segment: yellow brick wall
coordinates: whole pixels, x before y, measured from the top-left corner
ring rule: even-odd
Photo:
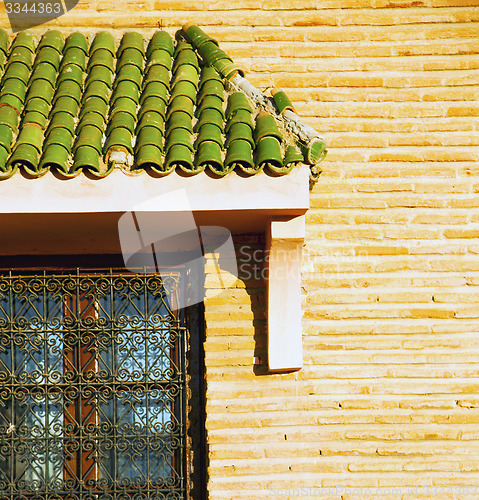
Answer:
[[[251,81],[263,89],[279,85],[291,96],[299,113],[326,136],[330,150],[319,181],[312,192],[303,265],[305,368],[296,374],[267,375],[252,363],[254,356],[264,356],[264,323],[248,287],[231,291],[222,303],[207,304],[208,425],[211,499],[324,497],[349,499],[364,498],[478,498],[479,476],[479,147],[479,2],[344,2],[291,2],[288,11],[283,2],[263,3],[264,12],[251,12],[247,21],[241,11],[228,11],[221,20],[229,25],[206,28],[246,69]],[[227,299],[245,311],[240,318],[227,317]],[[247,323],[253,317],[256,328]]]
[[[262,89],[283,86],[307,121],[326,136],[330,150],[322,174],[311,195],[303,268],[305,368],[295,374],[267,375],[264,365],[265,348],[264,283],[241,276],[238,286],[216,297],[214,280],[207,278],[206,327],[207,414],[209,491],[211,499],[247,499],[312,497],[346,499],[369,498],[368,491],[378,498],[479,498],[471,489],[440,490],[440,486],[479,487],[479,0],[264,0],[229,1],[121,0],[110,2],[81,0],[73,12],[49,24],[69,29],[131,28],[152,29],[160,23],[172,34],[186,21],[198,23],[244,66],[251,81]],[[237,239],[236,244],[261,249],[262,239],[254,235]],[[3,26],[9,26],[1,3],[0,16]],[[373,489],[350,491],[346,487]]]

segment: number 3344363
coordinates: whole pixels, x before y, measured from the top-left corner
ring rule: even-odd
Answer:
[[[50,2],[32,2],[30,3],[26,2],[5,2],[5,6],[7,14],[18,14],[22,13],[29,14],[56,14],[63,13],[62,5],[60,2],[56,3]]]

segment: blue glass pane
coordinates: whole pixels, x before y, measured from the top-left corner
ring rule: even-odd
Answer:
[[[6,430],[7,435],[20,435],[9,455],[2,457],[1,471],[12,473],[16,484],[23,489],[34,491],[57,487],[62,481],[63,445],[62,441],[63,429],[63,397],[60,392],[46,389],[45,384],[54,385],[63,381],[63,342],[61,298],[53,296],[46,290],[38,287],[35,282],[17,282],[16,293],[0,294],[0,376],[3,381],[13,383],[21,383],[25,390],[10,394],[0,415],[0,423]]]
[[[102,447],[100,473],[102,477],[110,481],[124,481],[161,483],[172,475],[174,451],[171,436],[172,430],[179,428],[174,419],[173,405],[175,398],[166,389],[156,388],[149,390],[126,385],[123,389],[103,400],[100,406],[100,423],[113,429],[111,441],[106,441]],[[100,334],[99,370],[111,375],[111,379],[128,384],[139,382],[158,382],[168,380],[177,370],[172,358],[176,340],[171,333],[171,324],[164,321],[169,313],[161,295],[152,293],[137,295],[130,290],[115,292],[99,301],[99,317],[111,320],[112,333]]]

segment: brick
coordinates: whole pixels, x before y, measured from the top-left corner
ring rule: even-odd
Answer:
[[[435,302],[454,303],[474,303],[479,302],[479,290],[475,292],[473,290],[469,291],[465,291],[460,289],[455,291],[443,291],[435,292],[433,298]]]
[[[467,228],[469,229],[448,229],[444,230],[444,236],[448,238],[479,238],[479,229],[474,229],[476,228],[471,229]]]
[[[463,40],[450,40],[446,46],[442,40],[433,40],[423,43],[398,44],[389,42],[369,42],[363,45],[348,41],[330,42],[322,40],[315,43],[298,39],[292,40],[288,43],[284,43],[279,36],[278,29],[273,32],[277,35],[277,40],[269,40],[263,41],[259,39],[257,44],[252,45],[243,43],[250,38],[236,36],[233,41],[223,42],[224,39],[220,31],[218,38],[222,41],[222,45],[232,57],[250,57],[265,58],[269,56],[300,59],[307,58],[342,57],[346,54],[353,54],[357,57],[376,57],[438,55],[473,55],[477,54],[477,48],[473,41]],[[370,80],[378,79],[380,85],[364,85],[367,86],[382,86],[382,79],[374,76]],[[286,40],[291,31],[284,32]],[[366,83],[368,75],[363,75]],[[227,40],[232,40],[231,35]]]

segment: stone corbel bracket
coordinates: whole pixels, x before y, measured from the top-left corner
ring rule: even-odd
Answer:
[[[301,276],[301,265],[302,251],[305,235],[305,215],[288,220],[271,220],[267,235],[268,263],[267,319],[268,329],[268,367],[271,372],[278,372],[293,371],[301,369],[303,365],[302,342]]]

